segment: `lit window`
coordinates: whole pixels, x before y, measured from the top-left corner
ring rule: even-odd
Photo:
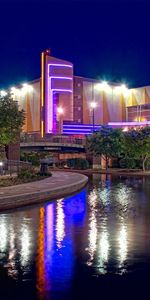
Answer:
[[[78,99],[81,99],[81,95],[80,96],[79,94]]]
[[[82,122],[81,121],[81,119],[78,119],[78,123]]]
[[[79,87],[82,85],[79,83],[76,85]]]
[[[78,111],[81,111],[81,107],[78,107]]]

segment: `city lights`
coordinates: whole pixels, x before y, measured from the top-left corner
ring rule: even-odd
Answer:
[[[0,92],[0,96],[3,97],[7,95],[7,92],[5,90],[1,90]]]
[[[28,93],[32,92],[33,88],[32,86],[26,83],[24,83],[23,85],[22,83],[22,88],[18,88],[12,87],[10,90],[10,91],[13,95],[14,96],[24,96]]]
[[[116,94],[124,94],[122,95],[127,96],[131,93],[130,92],[126,85],[125,84],[121,84],[123,85],[117,86],[115,87],[114,90]]]
[[[99,91],[110,92],[111,91],[111,87],[108,83],[107,81],[103,81],[100,83],[96,84],[96,89]]]

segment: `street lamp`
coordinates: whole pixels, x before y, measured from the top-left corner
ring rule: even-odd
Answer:
[[[97,105],[97,103],[95,102],[91,102],[92,113],[93,125],[93,132],[94,132],[95,118],[95,109]]]
[[[58,107],[57,110],[59,117],[59,133],[62,134],[63,132],[63,119],[62,118],[64,111],[62,107]]]

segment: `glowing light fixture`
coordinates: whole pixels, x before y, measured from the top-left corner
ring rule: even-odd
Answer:
[[[122,85],[115,87],[115,93],[118,94],[123,94],[124,96],[128,96],[130,92],[128,88],[125,84],[122,84]]]
[[[90,104],[91,108],[94,108],[92,109],[96,108],[97,104],[96,102],[91,102]]]
[[[0,96],[3,97],[7,95],[7,92],[3,90],[0,91]]]
[[[62,107],[58,107],[57,110],[57,111],[59,114],[63,114],[64,111]]]
[[[111,91],[111,87],[108,83],[107,81],[102,81],[102,82],[96,85],[96,89],[100,91],[109,92]]]
[[[32,86],[25,83],[24,83],[22,88],[21,91],[21,92],[23,95],[27,93],[32,91],[33,89],[33,87]]]

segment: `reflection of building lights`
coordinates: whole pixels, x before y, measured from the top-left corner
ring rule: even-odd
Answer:
[[[29,262],[30,253],[31,241],[31,236],[29,230],[29,226],[28,228],[27,224],[23,224],[22,228],[21,229],[21,249],[20,253],[21,257],[21,264],[24,268]]]
[[[103,231],[101,235],[100,244],[100,251],[101,261],[106,262],[108,261],[109,243],[108,240],[108,235],[107,231]]]
[[[119,248],[118,255],[119,253],[119,259],[120,265],[122,265],[126,259],[127,257],[127,230],[124,224],[122,224],[121,229],[119,232],[118,236]]]
[[[87,263],[90,266],[92,263],[96,249],[97,239],[97,227],[96,216],[96,212],[95,208],[97,203],[97,196],[96,189],[93,189],[89,196],[90,214],[89,232],[88,235],[89,245],[88,250],[87,248],[90,258]]]
[[[92,265],[91,264],[93,260],[95,251],[96,251],[97,235],[97,225],[96,218],[94,210],[91,213],[90,218],[89,231],[89,235],[88,240],[89,238],[89,243],[88,252],[90,256],[90,258],[87,263],[88,265]]]
[[[13,278],[16,279],[18,272],[16,264],[16,253],[17,251],[15,247],[15,235],[16,237],[15,232],[13,227],[12,229],[12,224],[10,229],[9,236],[9,251],[8,262],[6,266],[8,269],[8,275]]]
[[[65,234],[65,227],[64,218],[63,203],[63,199],[57,201],[57,205],[56,212],[57,210],[56,223],[56,236],[57,244],[58,248],[61,248],[62,246],[62,242],[64,238]]]
[[[42,206],[39,211],[39,223],[38,240],[38,248],[37,265],[37,289],[40,295],[40,299],[46,299],[44,298],[45,294],[45,283],[46,285],[45,278],[45,234],[44,230],[45,210]]]
[[[6,252],[6,250],[8,239],[8,233],[6,221],[4,217],[1,217],[0,220],[0,252]]]

